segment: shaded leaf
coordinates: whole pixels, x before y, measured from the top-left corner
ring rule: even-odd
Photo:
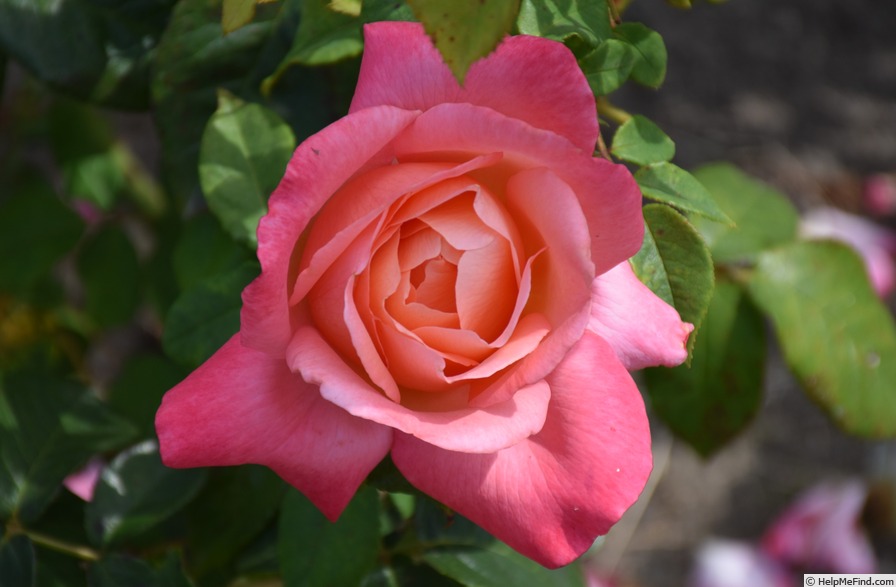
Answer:
[[[765,330],[762,317],[739,287],[725,280],[717,280],[709,308],[693,349],[692,364],[669,369],[657,368],[645,370],[648,394],[654,410],[676,434],[704,456],[710,455],[738,434],[752,419],[761,405],[764,367],[766,356]]]
[[[459,547],[448,547],[431,550],[423,554],[423,560],[441,573],[468,587],[506,587],[510,585],[550,585],[554,587],[584,587],[585,583],[581,568],[576,563],[554,570],[549,570],[513,550],[501,542],[495,541],[487,550]]]
[[[154,419],[164,393],[185,377],[187,372],[162,355],[149,353],[143,353],[130,358],[109,389],[107,401],[111,407],[138,427],[141,437],[148,438],[155,435]]]
[[[751,261],[763,250],[792,241],[796,237],[799,218],[796,209],[785,196],[769,186],[748,176],[729,163],[718,163],[700,167],[693,174],[709,192],[722,211],[734,222],[733,227],[695,217],[691,220],[707,242],[716,263]]]
[[[187,539],[191,547],[189,551],[190,566],[195,576],[204,578],[215,571],[224,571],[217,584],[224,583],[237,554],[267,526],[280,508],[287,485],[268,468],[255,465],[245,465],[240,467],[229,467],[211,471],[210,481],[188,512],[189,520]],[[221,516],[222,511],[229,514],[225,517]]]
[[[259,6],[254,21],[224,37],[221,27],[221,0],[180,0],[173,10],[169,25],[159,41],[152,82],[152,99],[162,142],[162,163],[167,185],[173,194],[183,201],[198,191],[198,167],[199,145],[208,119],[215,112],[217,88],[224,87],[236,91],[254,83],[253,75],[260,62],[259,57],[264,47],[270,42],[275,23],[271,19],[271,10],[262,10],[266,5]]]
[[[661,35],[640,23],[634,22],[626,22],[618,25],[612,32],[615,37],[628,43],[634,48],[637,57],[631,72],[631,78],[641,84],[649,87],[658,88],[665,80],[667,61],[667,51]]]
[[[16,254],[0,253],[0,290],[24,295],[76,243],[83,229],[83,223],[74,212],[61,203],[45,180],[31,173],[23,173],[13,179],[10,192],[0,202],[0,250]]]
[[[310,66],[326,64],[359,55],[363,47],[361,28],[363,21],[353,16],[329,9],[327,0],[301,0],[301,20],[289,52],[271,75],[264,80],[261,91],[267,95],[287,68],[296,65],[306,65]]]
[[[671,163],[661,162],[639,169],[634,176],[645,197],[669,204],[683,211],[697,214],[718,222],[733,225],[731,219],[725,214],[702,184],[686,171]]]
[[[88,574],[88,583],[90,587],[191,587],[192,583],[182,570],[178,556],[173,553],[169,554],[159,569],[155,568],[144,560],[117,553],[112,553],[90,567]]]
[[[595,95],[606,95],[616,90],[628,79],[636,59],[636,53],[632,46],[622,41],[615,39],[607,39],[599,44],[596,49],[589,53],[579,60],[579,64],[591,88]]]
[[[110,226],[93,236],[80,251],[77,261],[77,267],[85,288],[86,311],[104,328],[127,322],[136,310],[140,293],[140,270],[136,252],[127,235],[119,228]]]
[[[244,102],[226,91],[220,91],[218,109],[209,121],[202,138],[199,161],[200,182],[207,202],[226,230],[236,239],[254,244],[256,240],[256,228],[259,220],[267,210],[267,199],[279,182],[295,147],[295,138],[289,126],[272,111],[258,104]]]
[[[34,547],[30,539],[26,535],[4,536],[0,542],[0,584],[12,587],[32,587],[36,585],[36,565]]]
[[[252,259],[247,248],[237,243],[225,233],[217,219],[207,212],[194,217],[184,223],[180,237],[174,248],[172,263],[180,289],[185,291],[217,275],[231,270]]]
[[[167,316],[162,341],[166,354],[185,366],[196,367],[222,346],[239,328],[239,320],[242,303],[240,295],[245,286],[259,274],[259,268],[257,262],[247,262],[234,269],[203,282],[180,296],[174,303]]]
[[[825,241],[792,243],[760,254],[748,288],[755,302],[771,318],[787,363],[813,398],[818,401],[844,430],[853,434],[876,437],[896,435],[896,402],[893,395],[893,383],[896,379],[896,334],[892,315],[876,296],[868,280],[862,261],[853,250],[843,244]]]
[[[89,101],[116,107],[142,109],[148,106],[149,71],[155,55],[155,47],[176,0],[121,0],[116,2],[92,0],[0,0],[0,48],[21,63],[39,79],[60,90]]]
[[[325,0],[295,0],[300,2],[301,12],[299,27],[287,54],[278,64],[275,71],[262,82],[261,93],[270,97],[274,87],[279,85],[286,71],[299,65],[312,66],[335,63],[359,55],[363,46],[362,26],[368,22],[399,20],[410,21],[414,19],[411,9],[405,2],[393,0],[364,0],[359,14],[348,10],[334,10],[334,2]],[[355,72],[352,81],[352,90],[358,76]]]
[[[129,423],[111,412],[105,404],[73,382],[55,379],[45,374],[20,373],[5,376],[0,394],[0,513],[5,518],[16,514],[25,523],[36,520],[59,489],[64,478],[86,462],[93,454],[119,448],[131,440],[136,432]]]
[[[333,585],[357,585],[375,567],[379,550],[379,506],[376,490],[362,486],[336,522],[330,523],[310,501],[297,491],[288,490],[280,519],[280,563],[285,583],[292,586],[325,587]]]
[[[54,102],[49,112],[50,136],[55,158],[63,171],[65,182],[64,192],[75,198],[85,199],[105,210],[109,209],[125,187],[125,178],[121,167],[113,155],[112,145],[114,140],[109,125],[95,110],[75,101],[62,99]]]
[[[685,218],[667,206],[652,204],[644,207],[643,211],[646,225],[644,241],[641,250],[630,260],[637,277],[663,300],[675,307],[684,321],[693,324],[695,329],[688,339],[689,354],[693,349],[697,335],[711,299],[714,285],[713,263],[707,248],[698,234]]]
[[[422,22],[426,31],[431,38],[458,82],[462,84],[467,71],[473,62],[491,53],[502,39],[511,31],[520,9],[520,0],[480,0],[476,2],[447,2],[443,0],[407,0],[418,20]]]
[[[206,479],[206,471],[202,469],[174,470],[163,465],[155,440],[147,440],[119,454],[102,472],[96,486],[93,500],[86,507],[86,523],[88,535],[94,545],[105,547],[124,544],[139,539],[143,534],[157,526],[182,508],[196,496]]]

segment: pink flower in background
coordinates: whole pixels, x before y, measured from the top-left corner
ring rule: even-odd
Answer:
[[[105,464],[101,458],[93,456],[83,468],[65,478],[63,483],[66,488],[81,499],[88,502],[92,501],[94,491],[102,470]]]
[[[876,174],[867,178],[864,183],[863,190],[863,197],[866,208],[873,214],[881,216],[890,215],[896,212],[896,175],[890,174]]]
[[[387,455],[414,486],[474,521],[522,553],[549,567],[567,564],[605,533],[637,498],[651,469],[650,436],[641,396],[626,369],[682,363],[691,326],[636,279],[626,260],[638,250],[644,233],[639,190],[626,168],[592,156],[598,134],[594,97],[573,56],[561,43],[525,36],[507,38],[491,56],[474,64],[460,88],[418,23],[368,24],[360,79],[349,115],[299,145],[257,231],[262,274],[244,290],[240,333],[166,396],[155,420],[164,462],[175,467],[259,463],[269,466],[308,497],[330,519],[337,518],[367,474]]]
[[[815,239],[829,238],[843,242],[854,248],[862,257],[872,285],[880,297],[888,296],[896,286],[896,268],[894,264],[893,256],[896,251],[896,233],[861,217],[853,215],[831,207],[820,207],[811,210],[804,215],[801,221],[800,232],[804,237]]]
[[[771,556],[794,567],[819,572],[846,573],[875,573],[877,565],[873,550],[859,523],[867,494],[867,488],[859,480],[845,483],[818,485],[804,494],[778,518],[762,539],[762,548]]]
[[[767,555],[753,545],[745,542],[730,540],[714,539],[702,544],[696,555],[695,565],[688,582],[689,587],[795,587],[795,583],[780,563]]]

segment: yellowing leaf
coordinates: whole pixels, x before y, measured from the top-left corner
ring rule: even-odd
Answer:
[[[519,0],[481,0],[477,2],[457,2],[453,0],[407,0],[415,15],[423,24],[426,30],[459,83],[462,83],[467,71],[472,63],[492,52],[505,35],[510,32],[519,11]]]

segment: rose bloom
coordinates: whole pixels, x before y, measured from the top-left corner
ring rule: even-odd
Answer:
[[[682,363],[691,326],[636,279],[627,261],[642,243],[641,195],[627,168],[592,156],[599,135],[594,98],[573,55],[559,42],[526,36],[508,37],[490,56],[474,64],[461,88],[418,23],[369,24],[359,81],[349,114],[303,142],[296,150],[258,228],[259,277],[244,290],[240,332],[165,397],[156,421],[163,460],[172,468],[257,463],[268,466],[304,494],[330,519],[336,520],[368,473],[387,455],[412,485],[478,524],[525,555],[551,568],[571,562],[611,527],[640,494],[651,468],[650,437],[642,399],[627,369]]]

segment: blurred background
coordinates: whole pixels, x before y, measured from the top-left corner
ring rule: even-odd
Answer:
[[[676,163],[689,169],[711,161],[728,160],[788,194],[802,211],[830,204],[896,227],[892,213],[874,215],[865,198],[869,179],[896,172],[896,7],[896,3],[876,0],[837,1],[730,0],[718,6],[696,1],[691,11],[681,11],[655,0],[635,0],[626,15],[662,32],[670,58],[666,83],[657,92],[628,84],[613,95],[613,103],[651,118],[676,141]],[[859,440],[840,432],[798,387],[773,348],[773,359],[767,366],[763,407],[745,433],[707,460],[657,426],[655,432],[655,472],[642,501],[611,534],[595,558],[596,565],[646,587],[686,584],[697,553],[710,537],[757,542],[772,523],[800,494],[817,484],[859,477],[885,493],[884,484],[896,481],[896,443]],[[896,544],[881,535],[874,544],[883,572],[896,573]],[[866,508],[865,523],[873,527],[883,516],[874,503]],[[896,411],[896,385],[893,381],[893,407]]]

